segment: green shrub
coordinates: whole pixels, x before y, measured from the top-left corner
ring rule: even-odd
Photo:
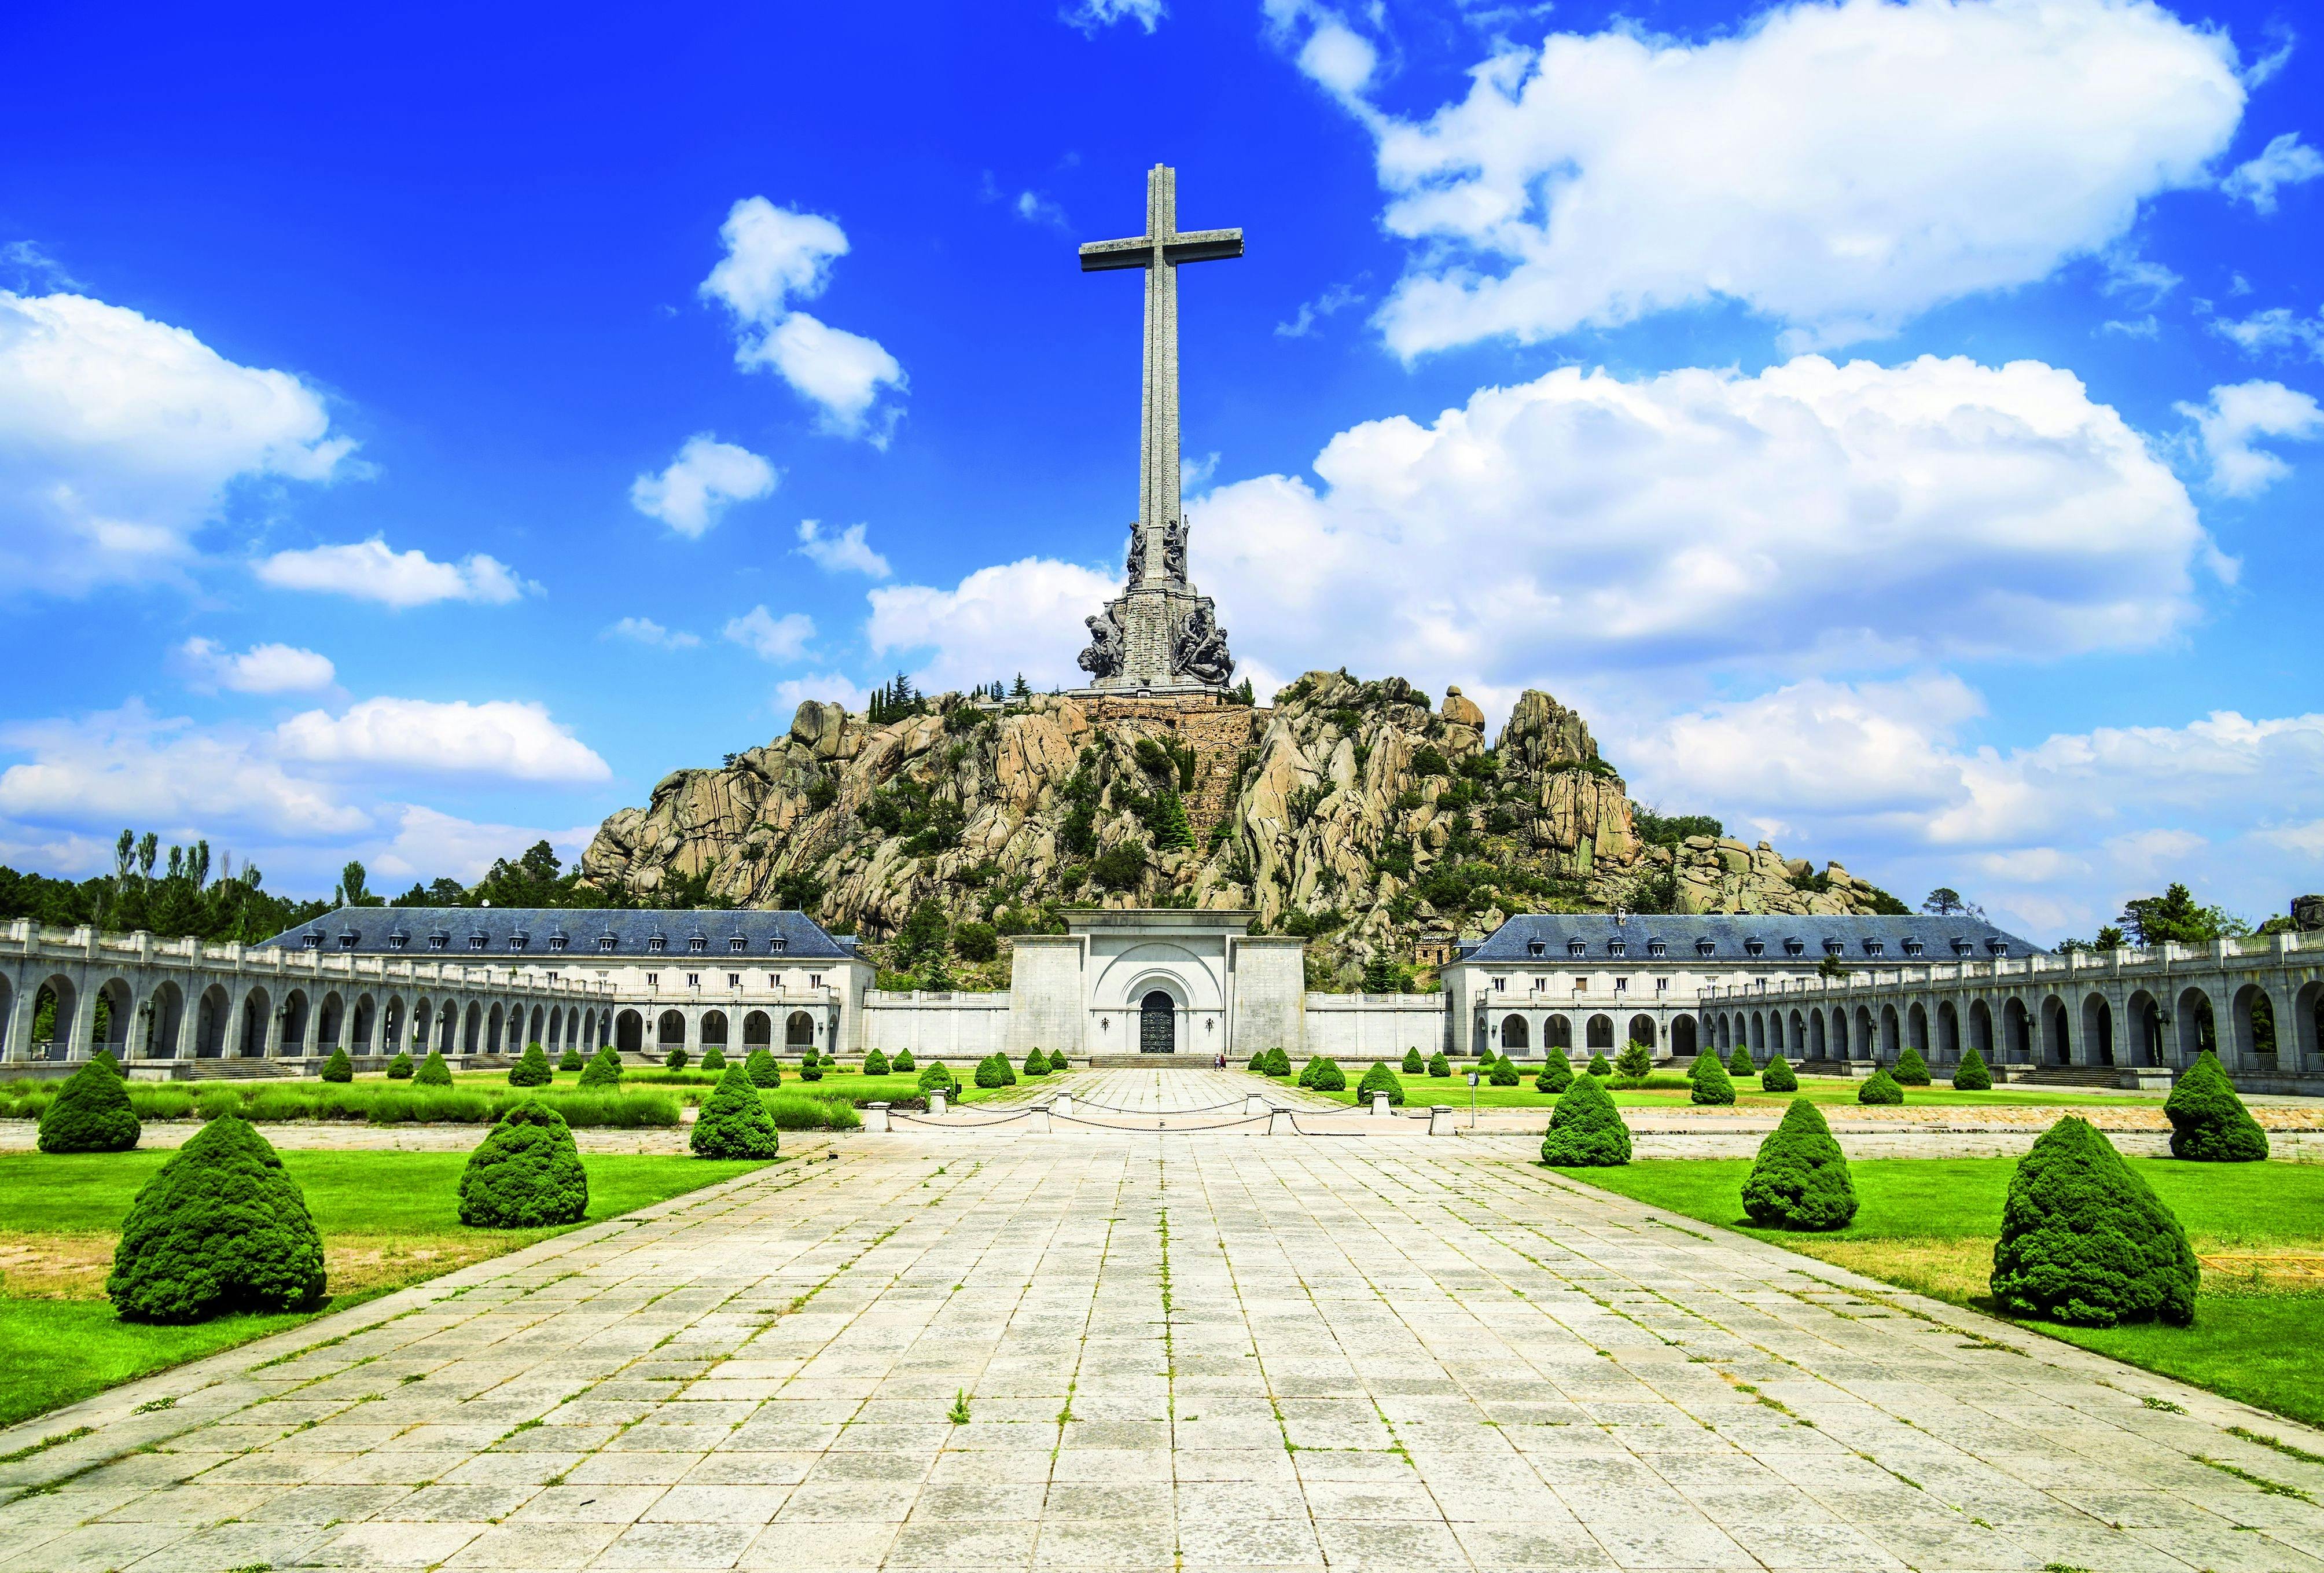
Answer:
[[[567,1046],[558,1063],[558,1070],[565,1072],[577,1072],[585,1068],[585,1060],[577,1047]]]
[[[1760,1073],[1761,1087],[1764,1091],[1777,1093],[1790,1093],[1798,1091],[1799,1082],[1795,1072],[1784,1055],[1776,1053]]]
[[[811,1044],[803,1050],[800,1056],[800,1064],[802,1070],[822,1063],[821,1057]]]
[[[174,1154],[135,1197],[124,1223],[106,1290],[124,1320],[188,1324],[228,1312],[290,1310],[315,1306],[325,1298],[326,1277],[321,1243],[299,1189],[269,1143],[244,1120],[229,1115],[211,1120]]]
[[[431,1050],[417,1069],[413,1078],[416,1084],[438,1087],[448,1087],[452,1085],[452,1078],[448,1064],[440,1050]]]
[[[683,1070],[689,1062],[689,1055],[681,1044],[671,1048],[664,1057],[664,1067],[671,1070]]]
[[[2021,1160],[2009,1185],[1990,1282],[1991,1291],[2007,1310],[2086,1327],[2153,1319],[2183,1327],[2192,1320],[2200,1269],[2177,1218],[2093,1125],[2070,1115],[2055,1123]]]
[[[1318,1057],[1309,1061],[1300,1078],[1300,1084],[1320,1092],[1335,1092],[1347,1089],[1347,1078],[1334,1059],[1327,1057]]]
[[[1278,1046],[1267,1050],[1263,1069],[1269,1077],[1284,1077],[1291,1074],[1291,1067],[1287,1055],[1284,1050]]]
[[[1402,1061],[1402,1074],[1416,1076],[1425,1074],[1425,1064],[1416,1047],[1408,1047]]]
[[[1739,1078],[1756,1075],[1757,1070],[1748,1044],[1738,1042],[1728,1063],[1728,1069],[1732,1077]]]
[[[1519,1084],[1520,1073],[1513,1059],[1508,1054],[1502,1054],[1492,1065],[1488,1074],[1490,1084],[1497,1087],[1513,1087]]]
[[[132,1106],[125,1081],[120,1075],[92,1060],[77,1069],[39,1116],[37,1144],[41,1152],[51,1153],[127,1151],[138,1144],[143,1126]]]
[[[1441,1050],[1433,1054],[1427,1061],[1427,1074],[1432,1078],[1449,1078],[1452,1074],[1450,1060]]]
[[[1901,1105],[1905,1101],[1903,1088],[1884,1067],[1877,1069],[1859,1088],[1857,1101],[1861,1105]]]
[[[924,1094],[936,1088],[943,1088],[950,1092],[957,1093],[958,1084],[954,1075],[941,1060],[932,1059],[918,1072],[917,1084],[920,1091]]]
[[[704,1072],[722,1074],[728,1067],[728,1062],[720,1045],[711,1045],[705,1050],[700,1059],[700,1068]]]
[[[900,1051],[890,1063],[892,1070],[899,1073],[913,1073],[917,1068],[914,1058],[909,1050]]]
[[[112,1072],[115,1077],[126,1080],[125,1072],[118,1059],[108,1049],[99,1048],[91,1057],[89,1062],[99,1066]]]
[[[1261,1050],[1254,1052],[1245,1068],[1252,1072],[1264,1074],[1267,1061],[1267,1050]]]
[[[1593,1075],[1576,1078],[1557,1102],[1540,1153],[1545,1163],[1571,1166],[1616,1166],[1628,1162],[1631,1153],[1631,1137],[1602,1081]]]
[[[997,930],[991,925],[974,921],[957,925],[953,931],[953,943],[955,952],[964,960],[973,963],[990,962],[997,958],[999,951]]]
[[[1593,1050],[1585,1069],[1589,1077],[1599,1078],[1609,1078],[1612,1074],[1613,1069],[1601,1051]]]
[[[528,1045],[522,1055],[508,1072],[507,1078],[511,1086],[521,1087],[536,1087],[549,1085],[553,1079],[553,1075],[542,1047],[538,1042]]]
[[[1023,1065],[1024,1074],[1029,1078],[1045,1078],[1051,1072],[1049,1061],[1039,1047],[1036,1045],[1027,1055]]]
[[[770,1051],[765,1046],[752,1050],[746,1058],[745,1066],[746,1073],[754,1085],[761,1088],[771,1088],[780,1086],[781,1071]]]
[[[1854,1217],[1858,1206],[1847,1162],[1823,1116],[1809,1099],[1798,1097],[1790,1106],[1778,1127],[1763,1141],[1742,1189],[1742,1203],[1748,1217],[1761,1226],[1803,1230],[1841,1228]]]
[[[2172,1128],[2171,1147],[2173,1157],[2198,1161],[2238,1162],[2264,1160],[2270,1152],[2268,1136],[2249,1114],[2214,1052],[2206,1049],[2192,1066],[2179,1078],[2164,1106]]]
[[[867,1053],[862,1065],[862,1074],[866,1076],[884,1076],[890,1073],[890,1063],[884,1052],[875,1048]]]
[[[578,1085],[585,1088],[618,1087],[622,1072],[622,1063],[618,1050],[609,1044],[602,1047],[590,1059],[581,1075]]]
[[[1904,1049],[1893,1071],[1894,1078],[1902,1086],[1924,1087],[1931,1085],[1931,1074],[1924,1060],[1917,1050],[1908,1046]]]
[[[860,1130],[862,1121],[852,1102],[801,1094],[782,1094],[764,1100],[770,1121],[778,1131],[822,1130]]]
[[[467,1161],[459,1183],[459,1218],[465,1226],[490,1228],[542,1227],[579,1221],[589,1205],[586,1177],[567,1121],[540,1099],[527,1099],[510,1105]],[[540,1052],[538,1044],[528,1049],[528,1058]]]
[[[1573,1078],[1571,1064],[1563,1050],[1552,1047],[1547,1051],[1547,1056],[1535,1079],[1536,1090],[1544,1093],[1563,1093],[1569,1087]]]
[[[1616,1059],[1615,1070],[1626,1082],[1642,1082],[1652,1073],[1653,1062],[1652,1051],[1643,1042],[1634,1040],[1627,1044]]]
[[[322,1081],[338,1084],[351,1083],[354,1078],[354,1067],[343,1046],[336,1048],[318,1074]]]
[[[1406,1096],[1401,1079],[1389,1065],[1383,1061],[1372,1064],[1361,1078],[1357,1089],[1359,1106],[1369,1108],[1375,1093],[1387,1093],[1391,1106],[1402,1106]]]
[[[1013,1085],[1017,1078],[1004,1055],[995,1053],[980,1061],[974,1073],[974,1083],[981,1088],[995,1088]]]
[[[400,1051],[390,1060],[384,1075],[391,1080],[410,1080],[415,1075],[415,1066],[409,1051]]]
[[[1691,1075],[1690,1103],[1700,1106],[1730,1106],[1736,1103],[1737,1095],[1734,1083],[1725,1067],[1715,1053],[1698,1056]]]
[[[742,1069],[735,1066],[724,1074],[716,1087],[702,1105],[688,1143],[695,1154],[706,1158],[772,1160],[779,1154],[779,1143],[775,1125],[758,1090]]]
[[[1953,1071],[1951,1084],[1956,1090],[1990,1090],[1994,1083],[1989,1069],[1973,1044],[1965,1049]]]

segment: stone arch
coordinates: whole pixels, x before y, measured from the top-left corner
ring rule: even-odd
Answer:
[[[272,995],[263,985],[253,985],[244,993],[237,1017],[237,1033],[234,1051],[236,1058],[251,1058],[263,1056],[268,1030],[272,1021]]]
[[[2070,1064],[2070,1044],[2068,1010],[2064,1002],[2054,994],[2044,996],[2042,1002],[2040,1017],[2042,1063],[2061,1066]]]
[[[1826,1030],[1823,1012],[1812,1010],[1808,1013],[1808,1036],[1806,1045],[1809,1050],[1807,1058],[1812,1060],[1822,1060],[1826,1059]]]
[[[130,1033],[134,1018],[134,992],[127,979],[117,975],[109,977],[96,990],[90,1050],[92,1056],[98,1048],[105,1049],[124,1063],[130,1058]]]
[[[1987,1001],[1980,998],[1971,1001],[1969,1014],[1969,1046],[1976,1049],[1980,1058],[1989,1064],[1996,1059],[1992,1011]]]
[[[687,1037],[687,1024],[683,1013],[674,1008],[662,1011],[656,1019],[656,1046],[659,1051],[666,1054],[670,1049],[684,1047]]]
[[[1767,1047],[1772,1053],[1784,1053],[1787,1044],[1787,1038],[1784,1012],[1779,1008],[1770,1012],[1768,1018],[1768,1037]],[[1790,1047],[1796,1049],[1796,1040],[1790,1040]]]
[[[1949,999],[1939,1002],[1936,1016],[1936,1052],[1942,1063],[1958,1062],[1961,1054],[1961,1041],[1959,1014],[1955,1003]]]
[[[1176,1029],[1179,1001],[1171,990],[1157,986],[1147,990],[1139,1000],[1139,1045],[1140,1052],[1175,1053],[1176,1049]]]
[[[2159,1067],[2164,1064],[2163,1039],[2163,1013],[2153,995],[2142,988],[2133,993],[2126,1003],[2125,1028],[2125,1050],[2126,1062],[2135,1066]]]
[[[1868,1006],[1858,1006],[1853,1038],[1853,1057],[1862,1059],[1877,1059],[1878,1056],[1878,1031],[1877,1020]]]
[[[1562,1013],[1554,1013],[1545,1019],[1543,1034],[1545,1053],[1553,1049],[1570,1055],[1572,1046],[1572,1025],[1571,1018]]]
[[[1831,1028],[1830,1043],[1831,1058],[1836,1060],[1843,1060],[1851,1058],[1848,1013],[1845,1007],[1835,1007],[1831,1013]]]
[[[2271,1069],[2278,1063],[2279,1039],[2273,1000],[2262,985],[2252,982],[2236,988],[2232,997],[2231,1014],[2237,1069],[2248,1068],[2264,1059]]]
[[[618,1052],[624,1054],[643,1052],[644,1021],[641,1013],[634,1009],[623,1009],[617,1014],[615,1025],[615,1041]]]
[[[816,1024],[809,1013],[804,1011],[793,1011],[787,1019],[785,1025],[785,1044],[788,1050],[813,1046],[816,1036]]]
[[[178,1056],[185,1002],[182,989],[174,979],[166,978],[155,986],[144,1007],[148,1025],[143,1036],[142,1058],[173,1059]]]
[[[193,1058],[221,1058],[225,1053],[231,1014],[231,998],[222,984],[211,983],[196,998],[194,1041],[191,1046]]]
[[[1698,1032],[1695,1018],[1689,1013],[1682,1013],[1673,1017],[1670,1032],[1673,1056],[1692,1057],[1698,1054]]]
[[[438,1013],[436,1050],[449,1058],[458,1050],[462,1017],[462,1004],[456,997],[445,1000]]]
[[[1906,1043],[1923,1057],[1924,1062],[1932,1057],[1932,1050],[1929,1034],[1929,1026],[1926,1010],[1921,1002],[1914,1001],[1908,1007],[1905,1018]]]
[[[1641,1042],[1652,1050],[1660,1045],[1660,1034],[1654,1018],[1646,1013],[1633,1014],[1628,1024],[1628,1041]]]
[[[726,1014],[722,1010],[712,1010],[706,1013],[701,1020],[700,1042],[704,1049],[718,1047],[723,1052],[728,1042],[729,1022]]]
[[[1711,1047],[1723,1053],[1731,1050],[1731,1032],[1728,1016],[1723,1012],[1711,1018],[1710,1029]]]
[[[346,1006],[342,995],[335,989],[324,997],[318,1015],[318,1030],[315,1041],[315,1050],[318,1053],[327,1053],[341,1045],[346,1027]]]
[[[544,1032],[545,1025],[549,1018],[543,1008],[536,1004],[531,1008],[529,1017],[529,1030],[524,1036],[524,1041],[521,1047],[528,1048],[533,1043],[541,1042],[545,1050],[554,1040],[554,1032]]]
[[[347,1040],[351,1053],[361,1055],[369,1055],[376,1052],[376,1034],[378,1023],[378,1004],[373,995],[366,991],[357,995],[351,1014]]]
[[[2291,1069],[2308,1070],[2317,1069],[2324,1059],[2324,980],[2306,984],[2295,997],[2290,1037],[2298,1058]]]
[[[62,1060],[69,1055],[78,1018],[78,996],[70,979],[60,973],[49,976],[35,985],[32,1016],[32,1057]]]
[[[401,995],[392,993],[386,996],[382,1005],[373,1051],[381,1055],[392,1055],[402,1047],[402,1040],[407,1036],[410,1013]]]
[[[514,1016],[512,1012],[505,1016],[503,1004],[495,1000],[491,1004],[486,1015],[486,1032],[484,1041],[484,1053],[498,1055],[504,1051],[507,1040],[512,1033]]]
[[[766,1011],[753,1010],[745,1014],[742,1023],[742,1042],[745,1050],[768,1047],[771,1044],[771,1018]]]
[[[1766,1019],[1762,1013],[1754,1012],[1747,1019],[1745,1042],[1756,1059],[1765,1054],[1766,1048]]]
[[[2082,1005],[2082,1036],[2086,1064],[2112,1067],[2116,1062],[2113,1013],[2110,1004],[2099,994],[2094,991],[2085,996]]]
[[[1901,1057],[1903,1041],[1898,1014],[1894,1004],[1884,1004],[1880,1011],[1878,1048],[1874,1057],[1892,1064]]]
[[[471,999],[466,1006],[458,1038],[459,1050],[466,1055],[473,1055],[480,1052],[483,1040],[484,1009],[482,1002]]]
[[[2022,997],[2012,995],[2006,1001],[2003,1011],[2003,1058],[2009,1063],[2030,1064],[2033,1060],[2034,1050],[2032,1013]]]
[[[1513,1048],[1521,1050],[1529,1047],[1529,1034],[1526,1019],[1522,1014],[1512,1013],[1506,1016],[1499,1025],[1498,1036],[1502,1050],[1506,1051]]]
[[[1591,1015],[1585,1025],[1587,1047],[1592,1050],[1611,1050],[1615,1047],[1613,1023],[1610,1017],[1603,1013]]]

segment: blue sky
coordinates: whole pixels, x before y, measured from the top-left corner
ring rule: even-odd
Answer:
[[[1917,894],[1944,882],[2040,935],[2089,932],[2129,896],[2175,876],[2256,918],[2324,882],[2324,727],[2314,661],[2324,388],[2324,77],[2290,6],[2175,10],[2103,0],[1775,6],[1090,3],[1071,7],[401,10],[390,20],[270,9],[20,13],[19,51],[44,63],[0,108],[0,577],[17,678],[0,708],[0,858],[62,873],[102,867],[122,824],[235,847],[285,891],[323,891],[351,853],[383,884],[463,875],[546,833],[567,851],[666,773],[778,735],[800,697],[859,698],[899,667],[936,689],[999,677],[1063,684],[1135,511],[1139,288],[1075,270],[1074,244],[1137,231],[1149,163],[1177,166],[1182,225],[1244,227],[1248,254],[1180,279],[1193,569],[1261,689],[1315,665],[1464,687],[1498,719],[1527,685],[1581,707],[1637,794]]]

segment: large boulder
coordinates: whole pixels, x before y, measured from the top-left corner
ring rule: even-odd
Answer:
[[[462,1223],[474,1227],[509,1228],[549,1226],[576,1222],[586,1216],[589,1198],[586,1177],[567,1124],[557,1111],[529,1098],[507,1108],[468,1160],[459,1184],[459,1214]]]
[[[74,1071],[38,1119],[37,1146],[42,1152],[56,1153],[125,1151],[135,1147],[142,1134],[142,1124],[131,1104],[122,1075],[92,1059]]]
[[[134,1198],[124,1223],[106,1290],[124,1320],[188,1324],[226,1313],[307,1309],[323,1300],[327,1284],[321,1243],[300,1191],[269,1143],[240,1116],[224,1115],[209,1121],[168,1161]]]
[[[2200,1269],[2178,1219],[2094,1126],[2070,1115],[2053,1124],[2019,1162],[2007,1193],[1989,1285],[1997,1300],[2008,1310],[2089,1327],[2154,1320],[2184,1327],[2192,1319]]]
[[[2202,1050],[2194,1065],[2180,1077],[2165,1104],[2165,1114],[2173,1127],[2170,1144],[2174,1157],[2199,1161],[2242,1162],[2265,1160],[2270,1151],[2267,1134],[2250,1115],[2213,1051]]]
[[[790,740],[808,749],[819,758],[828,760],[841,757],[846,740],[848,716],[843,705],[815,700],[805,700],[797,708],[788,732]]]
[[[1746,1213],[1761,1226],[1806,1230],[1837,1229],[1851,1221],[1858,1208],[1846,1159],[1820,1111],[1805,1097],[1793,1101],[1777,1129],[1764,1140],[1741,1192]]]

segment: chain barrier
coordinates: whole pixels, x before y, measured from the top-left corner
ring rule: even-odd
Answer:
[[[1139,1109],[1103,1104],[1076,1096],[1074,1101],[1077,1107],[1084,1106],[1103,1110],[1107,1112],[1131,1115],[1195,1114],[1240,1106],[1245,1100],[1239,1097],[1216,1104],[1183,1109]]]
[[[1271,1115],[1260,1115],[1195,1126],[1162,1126],[1158,1123],[1155,1129],[1157,1133],[1194,1133],[1228,1129],[1271,1120]],[[1139,1131],[1145,1127],[1108,1124],[1081,1119],[1077,1116],[1053,1113],[1052,1119],[1099,1130],[1128,1132]]]
[[[1028,1109],[998,1119],[966,1121],[957,1121],[948,1115],[942,1122],[911,1114],[890,1111],[890,1124],[899,1123],[918,1124],[938,1130],[983,1128],[1006,1124],[1029,1118],[1034,1111]]]

